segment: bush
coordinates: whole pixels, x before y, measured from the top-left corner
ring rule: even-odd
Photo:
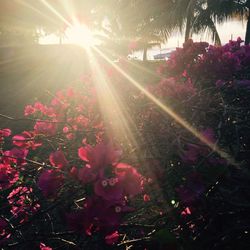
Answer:
[[[0,130],[1,153],[0,174],[1,205],[0,212],[0,244],[3,249],[49,249],[53,248],[70,249],[126,249],[131,246],[137,249],[247,249],[249,229],[248,209],[250,205],[249,200],[249,109],[250,80],[248,79],[250,54],[250,46],[241,46],[242,41],[238,39],[220,47],[210,46],[206,43],[194,43],[191,39],[172,54],[169,60],[158,69],[158,75],[155,80],[140,87],[136,84],[130,84],[126,77],[102,62],[96,76],[85,78],[74,87],[57,92],[49,104],[44,104],[39,102],[26,106],[24,113],[27,120],[33,123],[33,129],[12,135],[8,128]],[[126,71],[129,65],[124,61],[117,66]]]

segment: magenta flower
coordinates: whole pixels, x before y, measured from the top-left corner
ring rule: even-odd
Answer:
[[[105,200],[111,201],[113,200],[118,201],[122,199],[124,189],[119,179],[117,178],[109,178],[105,179],[100,179],[95,183],[94,188],[95,194],[101,197]]]
[[[41,190],[44,196],[47,198],[56,196],[57,193],[63,182],[63,177],[57,172],[53,170],[46,170],[42,172],[42,173],[39,177],[38,182],[38,186]]]
[[[13,136],[12,141],[14,145],[19,147],[26,148],[32,148],[30,149],[34,150],[42,145],[42,143],[38,142],[35,141],[35,137],[33,133],[26,131],[25,131],[20,134]]]
[[[14,145],[20,147],[25,147],[26,145],[26,141],[27,139],[22,135],[17,135],[13,136],[12,140]]]
[[[32,188],[25,187],[19,186],[19,187],[13,190],[8,196],[8,201],[12,208],[11,207],[11,212],[14,216],[19,218],[21,219],[20,223],[21,223],[28,220],[29,216],[30,216],[37,212],[40,207],[40,206],[37,202],[32,199],[32,192],[33,192]]]
[[[113,232],[117,229],[121,222],[122,214],[133,211],[133,209],[127,206],[125,200],[115,201],[111,201],[105,200],[97,196],[93,196],[86,199],[82,205],[82,209],[66,214],[66,219],[69,229],[80,232],[84,231],[87,235],[91,235],[95,231],[100,231],[108,233]]]
[[[106,244],[111,245],[112,245],[118,242],[119,238],[119,234],[118,231],[116,231],[110,234],[105,236],[105,240]]]
[[[124,194],[127,195],[129,195],[131,197],[136,195],[142,192],[143,187],[142,176],[138,173],[136,169],[129,165],[124,163],[120,163],[116,165],[115,170],[116,168],[116,173],[120,180],[122,184]]]
[[[11,148],[13,149],[4,152],[3,157],[3,161],[4,163],[9,164],[13,163],[17,165],[17,166],[21,166],[26,164],[26,162],[25,160],[27,155],[29,151],[28,149],[24,148]]]
[[[40,243],[40,250],[54,250],[52,248],[47,246],[43,243]]]
[[[84,184],[92,182],[96,179],[97,175],[98,174],[94,173],[93,169],[87,164],[87,165],[83,167],[76,172],[78,172],[77,174],[77,178]]]
[[[55,135],[57,130],[57,124],[55,122],[51,122],[37,121],[34,127],[34,132],[37,134],[51,135]]]
[[[36,109],[31,105],[27,105],[24,110],[24,115],[27,116],[34,114],[36,111]]]
[[[0,164],[0,190],[6,189],[10,187],[14,184],[15,184],[19,177],[18,171],[13,168],[9,165],[5,164]]]
[[[11,234],[8,232],[8,228],[9,224],[8,223],[5,219],[0,217],[0,247],[9,237],[10,239]]]
[[[11,130],[7,128],[3,129],[0,129],[0,137],[7,137],[11,135]]]
[[[100,143],[95,146],[96,147],[92,147],[89,145],[85,146],[78,149],[78,154],[81,159],[89,163],[89,165],[95,169],[98,169],[106,167],[109,165],[112,165],[116,163],[121,155],[121,151],[117,150],[116,150],[109,144]]]
[[[68,165],[68,162],[63,153],[61,150],[57,150],[57,151],[51,153],[49,157],[49,158],[51,165],[59,168],[62,168]]]

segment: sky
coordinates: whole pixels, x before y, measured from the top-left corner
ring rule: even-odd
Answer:
[[[222,24],[218,25],[217,24],[217,29],[223,45],[224,44],[227,43],[231,38],[236,39],[240,36],[243,40],[244,40],[246,28],[246,22],[238,21],[229,21]],[[174,47],[181,46],[184,40],[184,37],[179,34],[176,34],[176,35],[169,39],[168,44],[167,42],[166,47]],[[212,43],[212,42],[208,35],[206,34],[202,34],[198,35],[194,35],[192,40],[199,41],[206,41]]]
[[[246,26],[246,22],[240,21],[235,21],[229,21],[222,24],[217,25],[217,29],[223,45],[224,44],[227,43],[231,38],[236,39],[240,36],[244,41]],[[183,43],[184,39],[183,35],[177,33],[170,37],[166,44],[162,44],[161,48],[154,48],[153,50],[149,50],[149,59],[152,59],[154,54],[160,53],[160,50],[169,49],[171,50],[177,47],[181,47]],[[59,42],[59,38],[55,35],[50,35],[45,37],[41,37],[39,41],[40,44],[58,44]],[[210,43],[213,43],[207,34],[198,34],[200,35],[195,35],[192,37],[194,41],[206,41]],[[63,43],[65,44],[69,43],[70,39],[66,37],[65,39],[64,37]],[[141,57],[141,53],[138,53],[137,56],[139,58]]]

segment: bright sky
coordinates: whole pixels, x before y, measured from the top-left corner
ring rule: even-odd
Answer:
[[[222,43],[223,44],[224,44],[230,40],[231,38],[236,39],[240,36],[244,41],[246,26],[246,22],[236,21],[229,21],[219,25],[217,27]],[[162,45],[162,49],[164,48],[168,48],[172,49],[179,46],[182,46],[184,39],[183,35],[177,34],[173,34],[173,35],[168,41],[166,44]],[[40,44],[59,44],[59,37],[55,35],[48,35],[50,36],[41,37],[39,41]],[[63,39],[63,43],[65,44],[74,42],[77,39],[74,39],[74,32],[72,35],[72,31],[68,30],[67,32],[66,30],[66,35]],[[193,40],[196,41],[206,41],[210,43],[213,43],[207,34],[202,34],[200,35],[193,36]],[[159,53],[159,49],[152,49],[154,50],[149,50],[149,59],[151,59],[152,55],[155,54]],[[88,35],[85,30],[85,32],[83,35]],[[138,53],[138,57],[142,57],[139,55]],[[84,38],[79,37],[82,39]]]
[[[236,21],[229,21],[222,24],[216,26],[223,45],[224,44],[227,43],[233,36],[233,39],[237,39],[239,36],[244,40],[246,28],[246,22]],[[176,34],[176,35],[169,39],[167,45],[166,43],[166,47],[174,47],[181,46],[184,40],[184,37],[179,34]],[[198,41],[206,41],[211,43],[212,42],[208,35],[206,34],[200,34],[202,35],[197,35],[193,36],[193,40]]]

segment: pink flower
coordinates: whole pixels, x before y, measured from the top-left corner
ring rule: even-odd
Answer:
[[[23,149],[15,148],[11,148],[13,149],[4,152],[3,157],[3,162],[7,164],[9,164],[13,163],[17,165],[17,166],[21,166],[26,164],[26,162],[25,160],[27,155],[29,151],[28,149],[22,148]]]
[[[123,190],[124,190],[121,183],[118,178],[109,178],[105,179],[100,179],[95,183],[94,188],[95,194],[103,198],[104,200],[113,201],[113,200],[118,201],[122,199],[123,195]]]
[[[40,250],[54,250],[52,248],[47,246],[43,243],[40,243]]]
[[[19,187],[15,189],[7,196],[9,204],[13,207],[11,209],[11,213],[16,217],[20,218],[22,220],[19,222],[27,221],[29,217],[30,216],[37,212],[40,207],[40,206],[37,202],[32,199],[32,195],[31,195],[33,191],[32,188],[25,187],[19,186]]]
[[[151,201],[150,200],[150,196],[148,194],[144,194],[143,199],[145,202]]]
[[[190,208],[188,207],[186,207],[181,213],[182,216],[191,215],[192,214]]]
[[[106,236],[105,235],[105,240],[106,244],[111,245],[115,244],[118,240],[119,239],[119,235],[118,231],[116,231],[112,233]]]
[[[14,145],[20,147],[25,147],[26,145],[26,138],[22,135],[16,135],[14,136],[13,136],[12,140]]]
[[[17,171],[9,165],[5,164],[0,164],[0,190],[6,189],[10,187],[14,184],[15,184],[19,177],[18,171]]]
[[[25,108],[24,113],[25,116],[31,115],[35,113],[36,111],[36,110],[33,106],[29,105],[28,104]]]
[[[106,167],[109,165],[115,164],[118,160],[121,154],[121,152],[122,151],[116,150],[109,144],[100,143],[95,146],[96,147],[92,147],[89,145],[85,146],[78,149],[78,154],[81,159],[89,163],[89,165],[95,169],[98,169]]]
[[[115,166],[117,176],[118,176],[121,181],[123,187],[124,193],[125,194],[130,196],[131,197],[136,195],[142,192],[142,176],[138,173],[136,169],[129,165],[124,163],[120,163]]]
[[[152,90],[155,95],[161,98],[171,97],[182,101],[187,98],[195,94],[196,93],[196,89],[193,84],[190,78],[188,78],[185,82],[181,82],[176,78],[163,78],[159,83],[158,85],[154,86],[153,86]]]
[[[55,135],[56,133],[57,128],[57,124],[55,122],[51,122],[37,121],[34,127],[34,132],[37,134],[51,135]]]
[[[84,184],[92,182],[96,179],[97,176],[96,173],[94,173],[93,169],[88,165],[85,166],[78,170],[78,172],[77,176],[80,181]]]
[[[7,128],[3,129],[0,129],[0,137],[7,137],[11,135],[11,130]]]
[[[12,141],[15,146],[21,147],[30,148],[34,150],[42,145],[43,144],[39,142],[35,142],[35,137],[33,133],[26,131],[21,132],[23,133],[13,136]]]
[[[122,214],[124,213],[133,211],[133,209],[126,206],[126,201],[110,201],[104,200],[100,197],[96,196],[91,197],[86,199],[82,205],[82,209],[66,214],[66,219],[69,229],[80,232],[85,231],[86,235],[91,235],[95,231],[101,230],[100,231],[108,233],[112,232],[117,229],[121,221]]]
[[[0,129],[0,143],[2,143],[5,136],[6,137],[7,137],[11,135],[11,130],[7,128],[5,129]]]
[[[53,170],[46,170],[42,172],[42,173],[39,177],[38,182],[38,186],[41,190],[44,196],[47,198],[56,196],[57,193],[59,188],[61,187],[63,181],[63,177],[57,172]]]
[[[49,157],[49,158],[51,165],[59,168],[62,168],[68,165],[68,162],[63,153],[61,150],[57,150],[57,151],[51,153]]]

